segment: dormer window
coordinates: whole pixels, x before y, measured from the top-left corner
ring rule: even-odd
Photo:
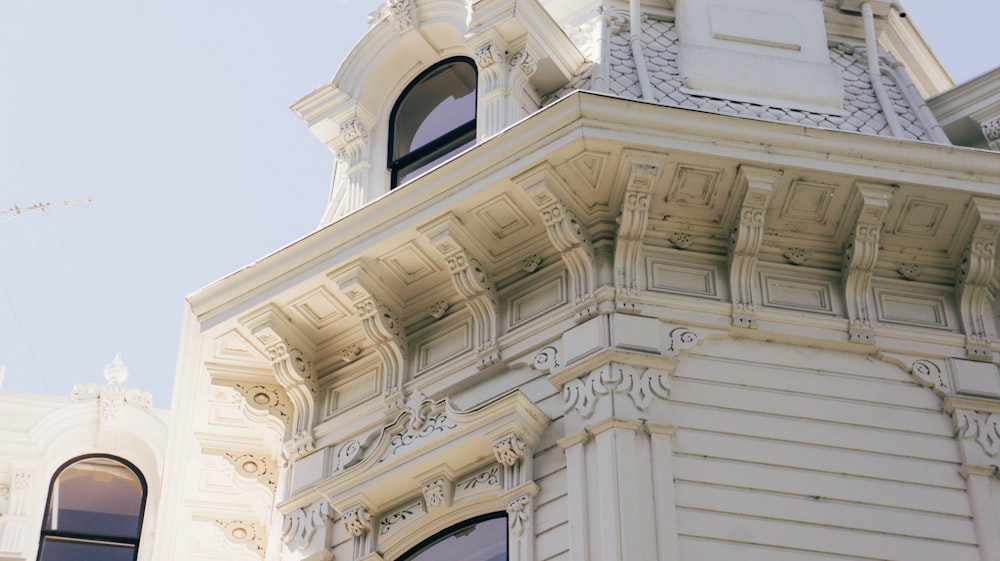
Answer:
[[[477,75],[473,61],[463,56],[442,61],[419,75],[404,91],[393,108],[390,119],[389,152],[388,166],[391,173],[391,184],[393,188],[475,143],[476,137],[476,93]]]

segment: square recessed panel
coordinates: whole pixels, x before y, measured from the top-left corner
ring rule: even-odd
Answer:
[[[573,171],[586,183],[592,188],[596,189],[599,185],[609,154],[594,152],[585,152],[572,159],[569,163]]]
[[[347,313],[332,294],[325,287],[320,287],[291,303],[292,307],[316,329],[320,329],[346,316]]]
[[[825,224],[828,211],[836,189],[834,185],[796,181],[791,185],[782,210],[782,217],[786,219],[803,220],[819,224]]]
[[[432,261],[413,241],[378,259],[403,285],[408,286],[425,278],[439,270]]]
[[[214,345],[215,349],[215,358],[220,359],[252,361],[256,361],[264,358],[255,348],[253,344],[249,341],[237,330],[232,330],[215,339]]]
[[[530,220],[506,193],[474,209],[472,213],[478,220],[480,224],[484,226],[498,239],[503,239],[514,234],[530,225]]]
[[[894,232],[898,234],[928,236],[936,236],[949,205],[918,198],[912,197],[907,199],[896,225]]]
[[[722,173],[722,169],[717,169],[683,165],[679,165],[671,185],[671,189],[667,197],[667,203],[677,203],[690,206],[711,207],[718,191],[719,179]]]

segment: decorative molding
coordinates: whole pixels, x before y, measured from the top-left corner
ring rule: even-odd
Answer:
[[[439,433],[447,432],[458,427],[455,423],[449,419],[447,413],[443,411],[435,415],[426,417],[418,421],[415,416],[404,431],[394,435],[389,442],[389,446],[380,461],[386,461],[401,452],[413,447],[416,442],[429,438]]]
[[[963,439],[975,439],[987,454],[992,457],[1000,454],[1000,414],[994,413],[985,414],[963,409],[955,409],[954,414],[956,433]]]
[[[981,129],[983,134],[992,150],[1000,150],[1000,116],[986,121],[981,124]]]
[[[552,187],[555,180],[553,170],[543,169],[540,177],[530,179],[528,184],[524,186],[526,192],[538,210],[552,244],[560,253],[569,274],[572,296],[579,317],[585,318],[597,313],[593,295],[597,285],[595,252],[588,231],[577,219],[574,213],[556,194]]]
[[[508,467],[513,467],[524,460],[528,452],[526,443],[522,439],[515,435],[510,435],[493,443],[494,454],[498,462],[502,465]]]
[[[907,280],[916,280],[921,276],[921,272],[919,264],[915,263],[899,263],[895,271],[903,278]]]
[[[279,474],[277,463],[271,458],[266,456],[248,453],[238,454],[227,452],[223,455],[233,466],[238,474],[244,477],[255,479],[260,483],[270,488],[272,492],[276,492]]]
[[[340,357],[342,361],[347,362],[351,362],[361,355],[362,349],[358,344],[352,344],[345,348],[340,352]]]
[[[428,509],[451,506],[452,496],[453,487],[450,481],[444,477],[440,476],[422,484],[421,488],[425,503]]]
[[[13,472],[12,481],[14,490],[22,490],[30,488],[32,483],[33,475],[31,472],[23,471]]]
[[[844,247],[845,263],[843,274],[844,292],[849,322],[849,340],[856,343],[875,344],[872,306],[870,289],[878,256],[880,236],[889,208],[894,188],[889,186],[856,182],[851,206],[856,208],[853,229]]]
[[[966,351],[968,358],[983,360],[992,360],[993,354],[991,343],[996,337],[996,326],[993,314],[990,288],[994,281],[995,257],[997,241],[1000,236],[1000,205],[993,201],[974,197],[963,223],[974,223],[972,232],[963,252],[956,279],[956,290],[964,332],[966,336]]]
[[[419,229],[423,233],[445,261],[456,291],[463,297],[472,317],[475,328],[475,347],[479,355],[481,369],[496,363],[501,359],[497,342],[499,331],[499,308],[496,287],[481,260],[487,254],[478,244],[475,237],[469,233],[460,219],[453,214],[448,213],[440,219]]]
[[[297,331],[289,319],[275,306],[271,305],[256,314],[240,321],[264,348],[270,360],[276,381],[280,384],[292,405],[291,439],[286,444],[286,451],[296,458],[314,450],[315,446],[312,431],[316,421],[317,409],[317,395],[316,376],[312,369],[310,358],[304,352],[306,337]]]
[[[558,352],[556,348],[552,346],[548,346],[539,351],[532,360],[531,365],[532,368],[546,374],[550,373],[560,366],[558,362]]]
[[[441,319],[445,315],[447,311],[450,307],[450,305],[446,300],[442,300],[432,305],[429,311],[430,316],[436,319]]]
[[[933,388],[937,393],[942,394],[948,393],[950,389],[948,384],[945,380],[945,375],[940,366],[934,362],[928,359],[919,359],[913,362],[909,370],[912,376],[922,385]]]
[[[637,309],[639,305],[638,273],[644,236],[646,232],[653,187],[666,163],[666,156],[659,154],[641,152],[634,150],[625,150],[625,157],[631,163],[625,183],[625,189],[619,219],[614,258],[614,268],[617,308]]]
[[[266,538],[260,531],[255,522],[249,522],[241,520],[235,520],[227,521],[216,519],[215,523],[222,532],[226,540],[237,545],[243,545],[256,554],[259,558],[263,559],[266,548]]]
[[[126,388],[122,383],[127,379],[128,371],[121,358],[121,353],[117,353],[112,362],[105,367],[104,374],[107,383],[100,386],[96,384],[78,384],[73,386],[71,397],[74,401],[81,401],[95,399],[99,401],[101,423],[111,423],[116,421],[121,410],[127,404],[146,411],[152,407],[152,394],[135,388]]]
[[[763,243],[765,219],[769,203],[774,189],[774,185],[782,175],[780,171],[741,166],[737,180],[737,186],[742,192],[742,198],[730,235],[729,263],[730,267],[730,283],[733,303],[732,324],[737,327],[754,329],[758,327],[757,316],[757,304],[754,295],[753,284],[759,252]]]
[[[248,407],[271,415],[281,420],[287,433],[291,433],[293,408],[290,402],[285,398],[283,390],[277,387],[259,384],[251,385],[236,383],[231,386],[242,395],[244,404]]]
[[[806,249],[795,247],[790,247],[785,249],[782,255],[788,263],[796,265],[803,265],[807,260],[809,253]]]
[[[537,59],[526,50],[521,50],[512,55],[508,61],[508,65],[511,70],[520,70],[526,77],[530,77],[537,69]]]
[[[532,254],[522,260],[521,267],[522,270],[527,273],[531,273],[538,269],[542,262],[541,257],[536,254]]]
[[[395,510],[379,520],[379,530],[378,535],[381,538],[397,530],[400,526],[425,513],[426,512],[422,498],[417,500]]]
[[[476,49],[474,53],[474,57],[477,64],[481,69],[486,69],[496,64],[503,63],[504,59],[502,52],[493,42],[489,42]]]
[[[697,345],[699,338],[697,333],[686,327],[677,327],[669,331],[668,346],[665,353],[669,356],[673,356],[684,350],[689,349]]]
[[[336,474],[352,466],[363,458],[364,446],[359,440],[350,440],[336,448],[335,457],[335,464],[333,467],[333,473]]]
[[[500,488],[502,485],[500,465],[492,465],[484,469],[465,479],[460,480],[456,485],[457,489],[464,492],[473,492],[485,488]]]
[[[373,344],[382,362],[385,379],[383,386],[385,404],[388,409],[395,409],[403,404],[402,386],[406,361],[406,335],[401,322],[385,302],[390,300],[390,291],[382,286],[368,270],[368,265],[358,262],[352,267],[335,278],[340,290],[352,303],[366,335]]]
[[[677,248],[683,250],[689,249],[693,244],[693,239],[690,233],[684,232],[673,232],[669,238],[669,241]]]
[[[530,494],[525,494],[514,498],[509,501],[506,510],[508,517],[508,522],[510,530],[518,537],[522,536],[531,519],[533,502]]]
[[[670,393],[669,372],[653,368],[641,369],[628,364],[612,362],[591,372],[587,375],[570,381],[563,386],[562,393],[565,413],[575,408],[581,417],[588,418],[593,414],[599,396],[611,394],[611,392],[628,395],[635,406],[641,410],[648,408],[654,398],[668,399]]]
[[[373,527],[372,521],[374,516],[364,507],[360,505],[357,505],[344,512],[342,517],[345,528],[349,533],[356,538],[362,537],[372,531]]]
[[[309,547],[318,529],[326,526],[333,518],[334,513],[327,500],[320,500],[305,508],[299,509],[284,517],[281,537],[283,542],[293,550],[303,550]]]

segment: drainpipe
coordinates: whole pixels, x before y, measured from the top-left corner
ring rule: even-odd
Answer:
[[[875,93],[892,135],[900,138],[904,137],[903,131],[882,80],[875,32],[873,11],[869,2],[865,2],[861,8],[864,26],[864,32],[868,63],[868,71]]]
[[[639,82],[642,100],[649,102],[654,102],[653,89],[650,80],[641,44],[641,25],[640,0],[630,0],[631,47],[632,53],[635,64]]]

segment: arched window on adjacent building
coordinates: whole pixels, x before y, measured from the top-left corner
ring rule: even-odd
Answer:
[[[442,61],[419,75],[404,91],[397,101],[390,116],[389,163],[393,188],[443,160],[474,144],[476,139],[476,96],[477,74],[473,61],[463,56]]]
[[[132,561],[136,559],[146,496],[146,483],[140,472],[127,461],[107,456],[90,456],[72,460],[59,469],[51,482],[38,555],[38,561],[56,561],[94,559],[104,561]]]
[[[496,513],[470,519],[449,528],[424,541],[399,558],[399,561],[507,561],[508,557],[507,513]]]

